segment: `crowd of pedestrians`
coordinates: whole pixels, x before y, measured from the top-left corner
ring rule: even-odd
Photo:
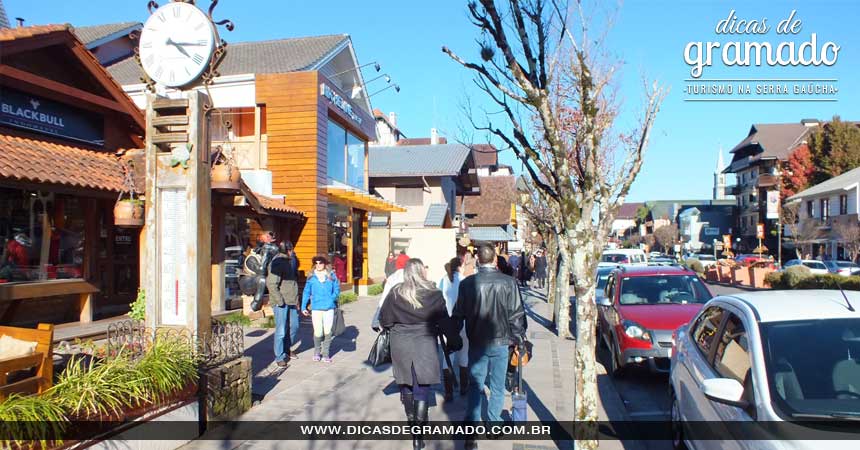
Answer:
[[[408,423],[420,425],[427,421],[431,385],[443,383],[446,401],[453,400],[455,382],[459,382],[460,394],[467,397],[467,413],[463,420],[482,422],[482,399],[486,397],[483,386],[489,386],[487,421],[502,421],[505,396],[505,382],[512,348],[525,341],[527,322],[516,277],[517,268],[499,254],[492,245],[486,244],[473,249],[468,249],[462,257],[452,259],[445,265],[446,275],[436,284],[426,279],[427,268],[419,258],[408,259],[405,268],[397,269],[388,276],[372,325],[374,330],[386,329],[390,331],[392,365],[395,379],[401,390],[401,398]],[[416,434],[413,438],[413,449],[423,448],[423,438]],[[466,441],[467,448],[476,448],[476,441]]]
[[[476,248],[471,246],[445,264],[445,275],[436,283],[427,278],[427,268],[420,258],[410,258],[404,250],[389,253],[385,263],[386,281],[371,326],[376,331],[389,330],[392,367],[407,421],[419,425],[427,422],[432,385],[443,384],[445,401],[453,401],[456,385],[467,400],[466,421],[501,421],[505,398],[505,380],[509,372],[512,350],[525,341],[527,323],[519,287],[532,281],[539,288],[545,286],[546,258],[540,249],[530,254],[514,252],[506,259],[493,245],[483,244]],[[256,281],[268,291],[275,318],[274,344],[275,364],[287,368],[289,360],[299,357],[292,349],[298,343],[299,314],[312,317],[315,361],[332,362],[330,350],[340,287],[339,276],[324,256],[315,256],[299,301],[298,264],[291,241],[277,241],[273,232],[263,232],[255,251],[261,258],[262,280]],[[486,398],[484,386],[489,388],[487,415],[482,418],[482,400]],[[414,435],[413,448],[420,449],[424,445],[421,435]],[[467,448],[476,448],[475,441],[467,441]],[[254,300],[262,296],[259,288]]]

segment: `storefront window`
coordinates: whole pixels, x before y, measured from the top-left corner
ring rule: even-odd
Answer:
[[[0,243],[2,243],[2,255],[0,255],[0,283],[13,282],[27,282],[56,279],[82,278],[82,268],[84,257],[84,214],[82,201],[75,197],[56,194],[38,193],[24,190],[0,188]]]
[[[329,204],[328,211],[328,257],[333,269],[342,283],[348,282],[347,267],[347,261],[349,241],[349,208],[341,205]]]
[[[348,132],[347,137],[347,184],[361,189],[365,189],[365,142]]]
[[[347,131],[329,119],[328,123],[327,146],[327,173],[330,180],[342,183],[361,189],[366,189],[365,182],[365,174],[366,142]]]
[[[225,292],[226,309],[241,308],[242,304],[241,292],[238,282],[239,278],[244,262],[244,254],[247,249],[251,248],[250,237],[251,234],[250,219],[234,215],[229,213],[225,215]]]
[[[345,172],[345,160],[346,130],[330,120],[328,121],[327,142],[327,173],[329,178],[342,183],[346,183]]]

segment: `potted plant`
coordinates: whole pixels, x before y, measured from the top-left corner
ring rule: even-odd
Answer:
[[[752,263],[749,269],[750,283],[754,288],[763,288],[767,287],[766,278],[768,274],[774,272],[771,261],[758,261],[753,263]]]
[[[133,170],[132,163],[129,159],[128,163],[123,164],[123,180],[124,188],[120,193],[114,209],[114,222],[116,226],[123,227],[139,227],[143,226],[145,221],[144,210],[144,202],[139,198],[135,198],[135,186],[133,176]]]
[[[228,192],[235,192],[239,190],[239,182],[241,178],[241,174],[237,165],[233,157],[233,149],[228,145],[224,146],[217,146],[215,155],[211,171],[211,188],[214,190]]]

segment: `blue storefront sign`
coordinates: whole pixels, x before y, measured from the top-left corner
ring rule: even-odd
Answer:
[[[100,146],[104,146],[104,124],[102,116],[98,114],[74,108],[58,102],[7,88],[0,88],[0,125],[5,125],[63,138]]]

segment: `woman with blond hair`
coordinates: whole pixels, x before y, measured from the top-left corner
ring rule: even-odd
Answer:
[[[458,351],[462,345],[458,331],[448,313],[442,292],[426,278],[426,267],[420,259],[412,258],[405,264],[403,282],[392,289],[385,300],[380,312],[380,325],[390,331],[390,348],[395,380],[400,386],[401,398],[409,424],[421,425],[427,422],[431,386],[440,383],[440,367],[438,359],[438,334],[444,334],[450,351]],[[413,447],[419,450],[423,445],[423,438],[419,435],[413,435]]]

